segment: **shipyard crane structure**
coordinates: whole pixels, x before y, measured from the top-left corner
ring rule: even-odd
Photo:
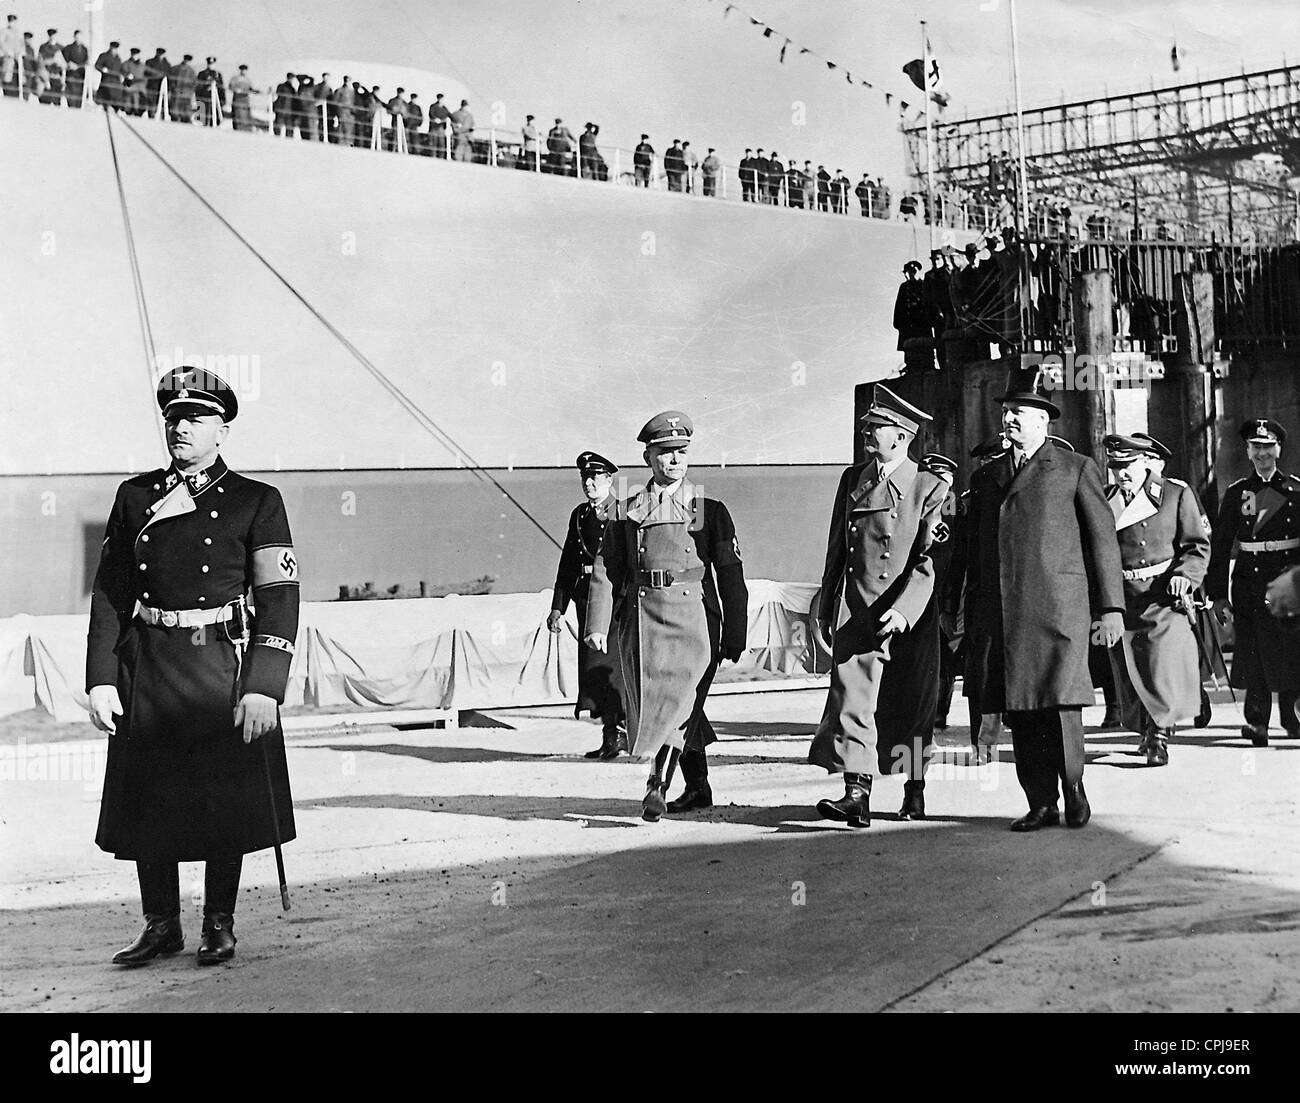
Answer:
[[[1176,237],[1279,243],[1300,238],[1300,66],[1285,67],[1025,110],[1022,119],[1030,211],[1068,208],[1093,237]],[[1018,222],[1016,195],[1017,116],[1011,112],[934,125],[932,173],[944,194],[969,197],[1003,207],[1003,224]],[[904,127],[913,169],[922,180],[928,167],[925,126]],[[1030,236],[1046,233],[1031,214]]]

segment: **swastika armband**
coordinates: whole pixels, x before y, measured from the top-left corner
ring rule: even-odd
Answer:
[[[255,549],[252,556],[253,566],[253,574],[252,585],[254,589],[279,585],[298,585],[298,566],[295,551],[291,545],[271,545]]]
[[[287,653],[291,655],[295,652],[294,644],[288,640],[274,635],[258,634],[253,637],[252,641],[253,645],[267,646]]]

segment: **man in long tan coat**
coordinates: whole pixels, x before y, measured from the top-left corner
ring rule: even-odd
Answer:
[[[821,816],[858,827],[870,826],[869,794],[877,757],[876,709],[892,636],[916,626],[932,595],[934,578],[928,550],[947,494],[947,483],[919,467],[906,453],[920,426],[931,417],[878,384],[862,430],[869,460],[845,470],[838,487],[831,521],[826,561],[816,616],[816,630],[824,640],[833,633],[831,682],[824,713],[809,751],[809,762],[845,776],[845,797],[818,802],[817,809]],[[849,615],[844,624],[836,626],[839,594],[842,588]]]

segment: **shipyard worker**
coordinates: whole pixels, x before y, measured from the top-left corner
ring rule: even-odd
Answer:
[[[896,636],[915,630],[933,593],[933,569],[929,551],[948,485],[936,476],[920,470],[906,452],[928,415],[877,383],[869,411],[860,419],[867,460],[843,471],[832,508],[825,565],[814,613],[814,630],[833,659],[825,708],[808,753],[808,762],[844,776],[844,797],[819,801],[817,811],[823,817],[855,827],[869,827],[872,778],[878,764],[877,708],[888,711],[904,741],[911,732],[911,721],[898,719],[916,712],[914,685],[898,686],[908,701],[882,700],[882,682]],[[907,763],[903,810],[906,819],[923,816],[923,762]],[[938,636],[908,651],[908,662],[933,643],[936,654],[925,656],[931,683],[922,706],[928,727],[933,727]],[[841,593],[848,618],[839,623]]]
[[[815,208],[815,195],[817,184],[816,177],[812,170],[811,161],[805,161],[801,172],[804,195],[804,206],[811,211]]]
[[[634,151],[634,181],[637,186],[649,187],[651,175],[653,170],[655,152],[653,147],[649,142],[647,134],[642,134],[641,139]]]
[[[682,149],[686,167],[686,192],[693,194],[696,190],[696,180],[700,166],[699,158],[691,148],[689,140],[682,143]]]
[[[313,100],[311,107],[320,141],[331,141],[330,135],[336,120],[336,113],[329,108],[334,93],[330,73],[324,72],[319,80],[312,87]]]
[[[703,196],[708,197],[716,197],[718,179],[723,170],[722,164],[714,148],[710,146],[705,157],[700,166]]]
[[[40,95],[40,102],[59,106],[63,99],[64,72],[63,47],[57,40],[57,28],[49,28],[47,32],[47,39],[37,50],[38,65],[45,72],[45,83]]]
[[[752,148],[746,148],[744,156],[739,163],[739,175],[742,191],[742,201],[752,203],[755,199],[755,192],[757,176],[757,171]]]
[[[236,130],[248,131],[255,129],[251,113],[250,95],[259,92],[247,75],[248,65],[241,64],[236,75],[232,78],[229,88],[231,96],[232,127]]]
[[[210,56],[206,58],[206,67],[198,75],[196,83],[196,98],[198,99],[202,124],[206,126],[218,126],[226,107],[224,80],[223,76],[215,67],[218,58]]]
[[[116,41],[110,41],[108,49],[100,54],[95,61],[95,70],[101,76],[96,93],[96,103],[104,107],[116,110],[123,106],[124,62],[119,53],[120,43]]]
[[[358,84],[345,75],[339,87],[332,96],[330,110],[337,119],[337,129],[331,135],[331,139],[341,145],[352,146],[355,140],[356,111]]]
[[[1113,483],[1105,489],[1115,518],[1123,569],[1125,608],[1122,647],[1109,649],[1122,723],[1141,737],[1139,749],[1149,766],[1162,766],[1168,763],[1168,744],[1178,723],[1194,720],[1201,706],[1200,662],[1193,626],[1192,592],[1204,579],[1210,556],[1210,526],[1190,485],[1162,474],[1157,465],[1172,455],[1162,443],[1143,432],[1128,435],[1110,434],[1103,439]]]
[[[767,173],[766,177],[769,202],[779,206],[781,189],[785,179],[785,165],[780,159],[777,151],[773,150],[767,161]]]
[[[181,62],[174,66],[168,84],[168,111],[173,122],[192,123],[194,114],[194,98],[197,76],[196,71],[192,65],[193,55],[184,54]]]
[[[768,160],[764,148],[758,148],[754,158],[757,198],[760,203],[768,203],[769,193],[769,183]]]
[[[584,757],[609,761],[628,751],[626,716],[623,704],[621,667],[616,644],[600,651],[586,644],[589,591],[594,564],[616,504],[612,491],[612,478],[618,466],[594,451],[583,451],[576,460],[586,501],[572,509],[554,585],[552,605],[547,624],[550,631],[559,634],[570,600],[575,605],[578,625],[578,693],[574,714],[578,718],[584,711],[602,721],[602,743]],[[609,634],[617,636],[617,612]]]
[[[1212,552],[1205,592],[1215,603],[1216,613],[1230,606],[1236,630],[1230,685],[1246,690],[1242,735],[1255,746],[1267,746],[1273,693],[1277,693],[1282,725],[1289,737],[1300,737],[1300,723],[1295,714],[1295,702],[1300,689],[1300,636],[1269,614],[1267,591],[1269,583],[1300,561],[1300,478],[1280,471],[1279,460],[1287,435],[1281,424],[1264,416],[1246,421],[1239,430],[1254,472],[1230,485],[1224,494],[1212,533]],[[1229,571],[1235,547],[1236,555],[1229,586]]]
[[[852,185],[850,180],[842,169],[838,169],[834,182],[835,202],[836,213],[847,214],[848,204],[848,198]]]
[[[581,164],[581,174],[583,178],[604,181],[608,180],[608,167],[600,153],[597,144],[599,125],[588,121],[579,140],[579,153]]]
[[[299,600],[298,568],[285,509],[277,489],[229,470],[219,453],[238,411],[237,397],[225,381],[203,368],[178,367],[162,375],[157,392],[171,464],[121,483],[111,511],[92,592],[86,680],[92,722],[110,735],[96,845],[119,859],[136,862],[145,922],[139,938],[112,958],[115,964],[134,966],[183,949],[177,862],[205,861],[204,916],[197,960],[202,966],[226,961],[234,955],[233,920],[243,855],[295,838],[293,810],[279,715],[297,635]]]
[[[1065,821],[1071,827],[1084,827],[1092,813],[1083,785],[1084,745],[1081,709],[1095,700],[1087,662],[1091,639],[1111,648],[1122,636],[1124,602],[1119,551],[1111,509],[1104,496],[1100,471],[1093,459],[1048,444],[1048,425],[1061,413],[1044,391],[1041,369],[1012,369],[1009,391],[1001,397],[1003,430],[1012,449],[972,474],[966,529],[966,684],[985,712],[1004,712],[1011,727],[1017,775],[1030,809],[1011,824],[1012,831],[1029,832],[1059,823],[1058,780],[1064,791]]]
[[[62,48],[62,55],[66,66],[65,99],[69,108],[80,109],[84,95],[85,70],[89,57],[87,48],[81,40],[81,31],[74,31],[73,40]]]
[[[861,181],[856,185],[854,192],[860,203],[861,217],[871,217],[874,187],[865,172]]]
[[[747,592],[735,528],[727,507],[687,480],[687,450],[694,432],[690,417],[672,409],[650,419],[638,434],[652,476],[645,486],[615,507],[593,567],[585,642],[598,651],[609,647],[610,626],[617,612],[616,644],[621,661],[632,753],[653,760],[642,805],[642,818],[654,823],[667,811],[674,814],[712,806],[705,747],[717,738],[703,710],[719,660],[738,661],[745,650],[747,634]],[[680,797],[666,805],[664,799],[679,757],[686,787]]]
[[[539,136],[538,131],[534,124],[534,115],[526,115],[525,125],[521,128],[521,159],[519,167],[527,171],[536,171],[539,163]],[[431,132],[434,125],[433,107],[430,107],[430,122]]]
[[[140,48],[129,48],[127,60],[123,63],[123,109],[128,115],[137,116],[143,115],[144,89],[145,82],[144,64],[140,57]]]
[[[408,152],[412,154],[423,154],[423,142],[421,131],[424,121],[424,115],[422,107],[418,104],[418,94],[413,92],[409,95],[406,110],[406,130],[408,145]]]

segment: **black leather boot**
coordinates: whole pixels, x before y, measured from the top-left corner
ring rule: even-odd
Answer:
[[[1120,711],[1118,705],[1113,703],[1107,703],[1105,709],[1104,715],[1100,727],[1103,731],[1120,727],[1121,723]]]
[[[146,964],[158,956],[174,954],[184,949],[184,940],[179,915],[169,916],[146,914],[144,927],[135,941],[115,954],[111,960],[114,965],[137,966]]]
[[[827,799],[819,801],[816,807],[818,812],[822,817],[838,822],[845,822],[854,827],[870,827],[869,797],[871,788],[871,775],[846,772],[843,776],[845,784],[845,796],[835,801]]]
[[[615,733],[607,725],[602,731],[602,741],[599,747],[584,754],[584,758],[591,760],[607,760],[616,756],[615,745]]]
[[[909,780],[904,783],[904,791],[903,802],[898,815],[900,821],[922,820],[926,818],[924,796],[924,780],[915,781]]]
[[[604,731],[604,741],[597,757],[602,761],[611,761],[615,759],[621,754],[628,752],[627,732],[623,722],[617,722],[607,725]]]
[[[1148,766],[1166,766],[1169,760],[1168,741],[1173,733],[1173,728],[1153,731],[1147,738],[1145,750],[1146,754],[1146,762]]]
[[[229,913],[215,912],[205,909],[202,931],[197,960],[200,966],[215,965],[232,959],[235,953],[236,938],[233,933],[233,915]]]
[[[713,807],[712,795],[708,780],[707,758],[704,751],[686,747],[681,754],[680,762],[685,788],[681,795],[667,804],[667,813],[675,814]]]

